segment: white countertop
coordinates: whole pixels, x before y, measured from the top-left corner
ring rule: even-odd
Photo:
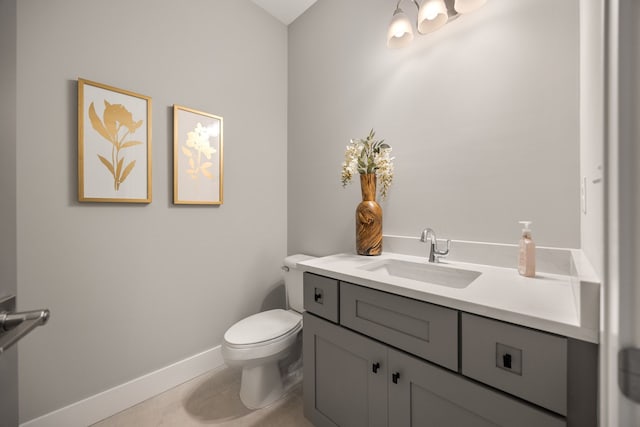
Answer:
[[[369,257],[352,254],[340,254],[299,262],[298,269],[383,291],[452,308],[593,343],[598,343],[597,315],[597,306],[587,310],[575,306],[581,297],[576,295],[576,287],[572,285],[572,277],[566,275],[539,273],[533,279],[520,276],[516,269],[485,265],[443,261],[437,265],[477,271],[483,273],[465,288],[455,288],[398,277],[384,277],[378,273],[360,269],[363,265],[388,259],[396,259],[427,264],[426,258],[392,253],[384,253],[380,256]]]

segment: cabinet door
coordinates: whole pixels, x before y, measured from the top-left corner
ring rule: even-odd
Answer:
[[[319,318],[307,312],[304,316],[303,331],[304,361],[304,414],[317,427],[382,427],[387,426],[387,348],[381,344]]]
[[[487,427],[491,426],[512,427],[558,427],[567,426],[564,419],[473,382],[461,376],[395,350],[388,349],[389,363],[389,425],[396,427]]]

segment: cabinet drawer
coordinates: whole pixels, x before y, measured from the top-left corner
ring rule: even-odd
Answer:
[[[308,272],[304,272],[303,278],[304,284],[303,297],[304,309],[321,317],[336,323],[339,321],[338,315],[339,293],[338,282],[337,280],[321,276]]]
[[[462,317],[462,374],[532,402],[562,415],[567,415],[567,339],[562,337],[464,313]]]
[[[453,370],[458,370],[458,316],[457,311],[427,303],[347,283],[340,282],[340,320],[343,325],[398,348]]]

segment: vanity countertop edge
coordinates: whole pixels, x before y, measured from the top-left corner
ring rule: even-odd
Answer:
[[[426,258],[386,252],[379,256],[369,257],[346,253],[331,255],[300,262],[296,265],[301,270],[374,289],[471,313],[506,322],[597,344],[599,340],[598,322],[599,312],[599,299],[594,301],[593,280],[583,284],[589,287],[588,304],[580,304],[580,295],[576,295],[580,290],[579,282],[577,287],[575,277],[567,275],[539,273],[533,278],[520,277],[515,269],[458,262],[443,262],[442,266],[478,271],[482,274],[465,288],[455,288],[396,277],[382,278],[360,267],[367,264],[384,260],[395,259],[418,263],[427,263]]]

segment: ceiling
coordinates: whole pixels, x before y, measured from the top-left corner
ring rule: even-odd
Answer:
[[[265,10],[286,25],[288,25],[292,22],[318,0],[251,0],[256,4]]]

